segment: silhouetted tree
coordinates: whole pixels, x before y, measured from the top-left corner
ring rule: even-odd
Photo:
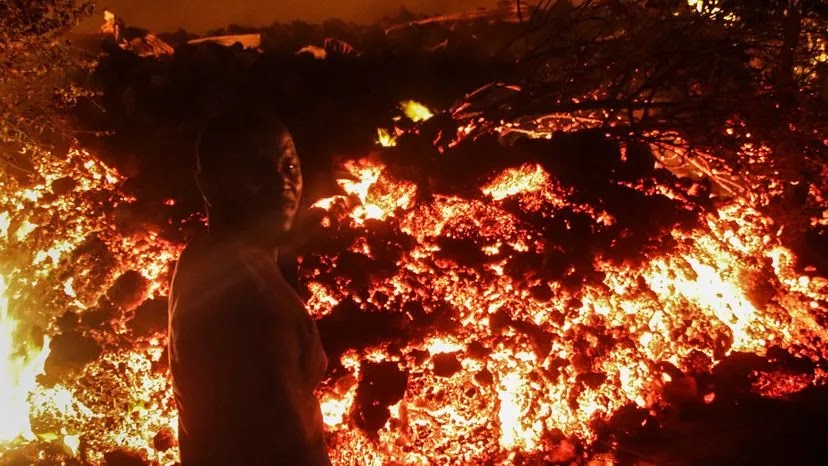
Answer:
[[[513,133],[592,132],[626,141],[648,141],[656,151],[670,152],[714,178],[732,194],[756,195],[755,185],[776,187],[762,202],[781,217],[799,215],[786,235],[807,227],[808,214],[803,212],[812,185],[818,193],[827,191],[819,175],[828,158],[825,142],[828,113],[825,99],[814,84],[825,78],[815,69],[826,52],[813,49],[815,44],[824,46],[828,24],[825,2],[806,0],[721,0],[692,5],[682,1],[575,0],[544,0],[520,19],[524,32],[517,42],[525,50],[519,64],[521,77],[515,86],[492,86],[474,93],[458,105],[454,116],[473,127],[470,138],[506,123]]]
[[[789,99],[797,92],[796,72],[797,65],[802,69],[807,68],[812,57],[807,54],[809,42],[817,40],[828,41],[828,3],[821,0],[704,0],[700,5],[701,12],[729,25],[731,29],[737,29],[753,38],[759,49],[768,54],[768,61],[774,64],[773,82],[776,92]]]
[[[91,62],[76,50],[72,50],[63,35],[82,18],[91,13],[93,2],[89,0],[1,0],[0,5],[0,142],[23,144],[32,151],[44,147],[44,143],[58,135],[68,135],[66,127],[59,117],[60,110],[73,103],[83,92],[70,84],[70,76],[75,71]]]

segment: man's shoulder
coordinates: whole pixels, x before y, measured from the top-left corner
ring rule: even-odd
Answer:
[[[209,292],[213,297],[225,293],[232,293],[236,289],[250,282],[250,278],[246,270],[244,260],[237,248],[226,242],[216,241],[206,235],[200,235],[189,242],[185,247],[180,255],[172,278],[171,289],[171,295],[179,298],[193,293],[200,294]]]
[[[172,279],[172,292],[186,288],[205,289],[212,289],[219,286],[226,287],[230,284],[261,289],[266,289],[281,279],[274,252],[269,252],[260,248],[252,247],[237,241],[225,241],[217,240],[206,235],[197,236],[187,244],[180,255]]]

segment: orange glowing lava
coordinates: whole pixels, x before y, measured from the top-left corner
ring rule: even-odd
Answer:
[[[683,371],[709,369],[735,351],[763,354],[773,345],[814,360],[825,359],[828,334],[819,317],[827,313],[828,279],[798,274],[793,253],[780,243],[777,226],[755,208],[754,198],[737,198],[700,216],[697,226],[664,231],[663,248],[642,251],[639,260],[620,261],[608,251],[593,251],[591,280],[581,279],[570,265],[553,278],[537,273],[534,261],[554,261],[557,251],[530,217],[565,223],[564,211],[586,217],[589,231],[606,233],[617,221],[604,207],[579,200],[540,164],[526,164],[499,171],[469,197],[435,194],[426,202],[415,202],[417,185],[394,177],[379,161],[356,160],[341,167],[352,176],[338,181],[345,194],[316,202],[313,206],[338,223],[328,232],[352,231],[353,241],[343,254],[330,254],[302,271],[310,312],[318,318],[332,316],[343,303],[352,303],[362,312],[393,316],[398,335],[386,342],[345,351],[339,356],[338,369],[318,391],[335,465],[434,464],[509,464],[517,459],[576,458],[575,442],[588,446],[596,437],[595,425],[627,406],[658,410],[668,376],[664,363]],[[0,452],[23,445],[50,444],[86,463],[100,464],[106,452],[122,447],[156,464],[171,465],[177,460],[176,447],[158,440],[176,427],[176,416],[164,359],[165,329],[140,329],[134,322],[147,308],[125,304],[110,314],[107,291],[124,273],[134,270],[147,285],[136,294],[151,301],[167,295],[166,273],[183,245],[167,242],[153,229],[138,229],[126,234],[113,227],[117,208],[133,201],[118,191],[123,177],[82,150],[72,150],[65,159],[47,158],[36,163],[39,176],[29,180],[4,179],[0,188],[0,270],[6,278],[6,296],[15,296],[15,304],[31,310],[25,320],[52,335],[60,333],[57,321],[69,310],[84,323],[104,314],[109,319],[89,326],[84,335],[100,345],[100,354],[50,386],[15,383],[11,391],[0,382],[0,402],[14,399],[20,425],[0,434]],[[400,397],[388,405],[385,421],[372,433],[357,422],[361,381],[367,370],[381,363],[400,371],[405,381]],[[825,380],[767,373],[757,375],[757,391],[779,397]],[[0,354],[5,373],[23,367],[10,351],[15,325],[1,301]],[[620,187],[669,200],[695,213],[687,197],[673,187],[629,182]],[[371,265],[393,248],[396,256],[381,272],[350,269],[341,264],[346,253]],[[371,236],[378,221],[405,247]],[[364,271],[369,278],[357,284],[353,276]]]

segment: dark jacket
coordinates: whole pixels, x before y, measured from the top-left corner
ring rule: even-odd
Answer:
[[[316,327],[296,293],[285,281],[277,268],[275,254],[230,242],[217,242],[205,236],[188,245],[180,257],[172,282],[169,312],[170,358],[175,396],[179,411],[179,440],[182,466],[286,465],[295,466],[329,465],[323,437],[323,424],[319,403],[312,392],[324,375],[327,362]]]

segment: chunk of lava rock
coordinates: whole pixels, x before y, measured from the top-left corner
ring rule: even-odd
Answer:
[[[130,270],[118,277],[113,285],[107,292],[107,296],[113,304],[124,310],[132,310],[142,303],[146,297],[148,290],[148,281],[137,271]]]
[[[147,466],[149,463],[140,453],[118,449],[108,452],[104,454],[104,466]]]
[[[435,375],[442,377],[450,377],[461,370],[462,370],[462,366],[455,353],[441,353],[433,356],[432,359]]]
[[[132,329],[134,335],[139,336],[148,336],[154,332],[166,330],[168,322],[168,310],[167,308],[168,302],[166,298],[158,298],[145,301],[136,309],[134,317],[128,323],[129,328]]]
[[[401,371],[396,362],[389,361],[376,363],[365,361],[361,369],[354,408],[357,425],[366,432],[373,433],[383,427],[390,416],[389,406],[401,400],[407,386],[407,374]]]
[[[50,343],[50,353],[45,362],[45,373],[40,379],[41,383],[48,386],[65,379],[88,363],[93,361],[100,356],[102,349],[96,341],[77,332],[72,331],[56,335]]]
[[[547,459],[554,464],[568,463],[574,460],[576,456],[576,447],[572,443],[565,439],[556,446]]]
[[[673,380],[666,384],[663,391],[664,398],[669,402],[673,404],[679,404],[692,402],[698,398],[698,388],[696,379],[691,376],[685,376]]]
[[[50,187],[52,192],[56,195],[59,196],[63,195],[73,190],[77,186],[77,182],[73,178],[69,177],[62,177],[52,182]]]
[[[153,438],[153,446],[156,450],[161,452],[168,451],[176,445],[176,438],[175,434],[172,429],[168,427],[163,427]]]

